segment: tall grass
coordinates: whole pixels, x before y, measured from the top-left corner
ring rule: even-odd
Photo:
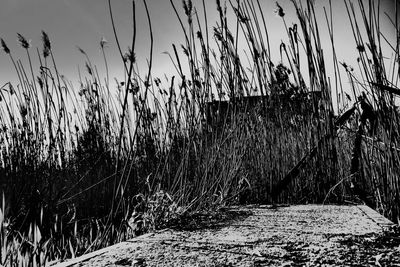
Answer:
[[[360,122],[354,138],[354,145],[351,163],[351,173],[354,177],[355,189],[359,195],[364,197],[380,211],[393,220],[399,223],[399,171],[398,167],[399,153],[398,147],[399,135],[399,114],[395,99],[398,95],[399,67],[399,40],[395,37],[395,43],[391,43],[389,38],[383,34],[380,28],[382,18],[380,16],[380,6],[370,0],[367,4],[358,0],[358,9],[350,2],[345,2],[358,53],[357,62],[362,73],[363,81],[359,81],[353,78],[351,71],[347,67],[346,70],[351,78],[352,87],[361,92],[357,95],[360,105]],[[394,57],[391,65],[387,66],[384,59],[383,42],[392,49]],[[392,24],[395,36],[399,36],[398,23],[398,6],[396,3],[395,20],[387,17]],[[361,21],[357,19],[357,11],[361,17]]]
[[[113,18],[112,3],[108,1],[110,14],[125,76],[113,86],[107,71],[105,79],[100,77],[96,67],[84,50],[77,48],[85,59],[85,71],[79,74],[79,89],[59,73],[48,34],[42,31],[43,48],[36,51],[40,66],[32,66],[32,48],[24,36],[18,35],[20,44],[26,51],[27,64],[15,59],[5,41],[1,39],[2,48],[9,57],[19,80],[17,87],[8,82],[0,88],[0,176],[5,195],[0,215],[1,259],[3,265],[32,264],[42,265],[49,261],[75,256],[169,224],[191,212],[214,209],[234,203],[342,203],[363,201],[377,208],[392,220],[398,218],[399,206],[398,163],[398,117],[394,99],[398,92],[398,59],[388,68],[382,59],[381,39],[378,7],[369,1],[369,13],[361,0],[357,7],[345,1],[356,42],[363,82],[359,80],[346,64],[337,60],[331,8],[324,10],[332,47],[336,88],[332,88],[328,76],[316,12],[312,1],[292,1],[299,23],[288,27],[283,8],[277,3],[277,14],[282,20],[282,30],[287,33],[287,43],[271,44],[262,6],[259,1],[227,2],[215,1],[219,19],[210,33],[206,1],[201,1],[204,17],[200,17],[192,1],[183,1],[182,8],[171,0],[171,5],[181,26],[184,44],[172,44],[171,62],[178,73],[163,80],[152,75],[153,55],[153,34],[150,11],[143,0],[149,27],[150,45],[146,75],[140,78],[136,60],[136,4],[132,1],[132,41],[127,52],[122,51]],[[353,89],[353,107],[332,102],[332,94],[338,99],[351,92],[343,91],[340,66],[344,67]],[[281,60],[274,63],[271,46],[280,46]],[[105,42],[102,38],[100,45],[105,66],[108,70]],[[361,32],[360,20],[355,11],[360,11],[365,33]],[[392,46],[396,59],[398,55],[398,43]],[[229,8],[235,16],[227,16]],[[333,114],[335,105],[340,114]]]

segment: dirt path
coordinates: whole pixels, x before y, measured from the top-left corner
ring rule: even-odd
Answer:
[[[59,266],[215,266],[400,266],[400,241],[399,236],[385,232],[391,227],[392,223],[366,206],[300,205],[299,206],[279,207],[275,209],[266,206],[236,207],[229,208],[226,212],[236,216],[224,222],[215,222],[205,229],[191,230],[175,230],[169,229],[145,235],[81,257],[70,261],[59,264]]]

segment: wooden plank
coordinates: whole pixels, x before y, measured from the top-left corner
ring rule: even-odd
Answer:
[[[92,253],[61,263],[52,263],[50,266],[165,266],[276,266],[308,265],[339,266],[357,264],[361,266],[372,265],[383,264],[400,264],[400,249],[394,250],[382,243],[380,238],[384,235],[387,228],[393,226],[392,222],[367,206],[311,205],[298,205],[277,207],[256,205],[243,207],[230,207],[228,211],[239,216],[229,221],[217,222],[202,229],[190,230],[177,230],[167,229],[138,237]]]

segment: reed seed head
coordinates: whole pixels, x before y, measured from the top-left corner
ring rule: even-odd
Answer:
[[[6,54],[10,54],[10,50],[3,39],[1,37],[1,45],[3,50]]]
[[[197,38],[200,40],[204,40],[203,39],[201,31],[197,31],[196,36],[197,34]]]
[[[42,81],[41,77],[37,77],[37,80],[41,89],[43,89],[44,84],[43,83],[43,79]]]
[[[81,48],[78,46],[77,47],[78,51],[84,55],[86,56],[86,52]]]
[[[46,59],[47,56],[49,56],[51,48],[51,44],[48,36],[46,32],[42,31],[43,50],[43,55]]]
[[[129,46],[128,48],[128,52],[125,53],[123,59],[125,63],[129,61],[133,63],[133,65],[136,61],[136,56],[134,52]]]
[[[190,0],[188,0],[187,4],[185,0],[181,1],[183,2],[183,6],[185,13],[186,16],[190,16],[193,8],[192,1]]]
[[[100,43],[101,48],[104,49],[104,48],[107,43],[107,39],[106,41],[105,37],[102,37]]]
[[[89,74],[92,75],[92,69],[90,65],[89,65],[87,61],[85,64],[85,66]]]
[[[360,44],[358,46],[357,44],[357,49],[360,53],[365,52],[365,48],[364,45]]]
[[[277,8],[277,10],[275,11],[280,17],[284,17],[285,15],[285,14],[282,7],[280,6],[278,2],[276,2]]]
[[[13,85],[10,83],[9,84],[9,89],[10,95],[13,95],[15,92]]]
[[[30,44],[30,40],[28,40],[23,36],[21,34],[17,33],[18,39],[18,41],[23,48],[26,49],[28,49],[32,46]]]

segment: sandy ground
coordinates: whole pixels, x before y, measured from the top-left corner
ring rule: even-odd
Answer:
[[[196,221],[188,221],[178,229],[168,229],[144,235],[133,239],[83,256],[69,261],[57,264],[57,266],[211,266],[400,266],[400,237],[391,223],[374,211],[366,206],[301,205],[273,208],[269,206],[258,206],[232,207],[222,212],[221,220],[207,220],[207,216],[199,217],[192,220],[204,220],[197,223],[202,227],[193,227]]]

